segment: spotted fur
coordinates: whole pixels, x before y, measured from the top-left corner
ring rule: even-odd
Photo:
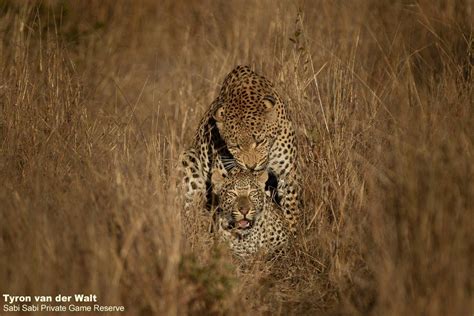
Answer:
[[[279,208],[264,191],[265,183],[268,177],[267,172],[252,172],[235,168],[226,179],[219,175],[219,171],[213,173],[213,180],[219,199],[217,218],[217,232],[220,239],[228,244],[236,257],[244,258],[259,253],[266,255],[272,255],[284,251],[288,244],[290,234],[288,225]]]
[[[276,197],[293,231],[299,211],[299,189],[296,170],[296,154],[295,133],[285,105],[271,83],[267,79],[253,72],[248,66],[237,66],[224,80],[219,94],[202,119],[198,131],[191,147],[182,154],[181,160],[184,171],[184,184],[186,192],[186,208],[198,201],[209,201],[209,194],[212,190],[211,176],[213,169],[217,169],[225,175],[228,171],[237,166],[243,169],[255,171],[265,170],[276,179]]]

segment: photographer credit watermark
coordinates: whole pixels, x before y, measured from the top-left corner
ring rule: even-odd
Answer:
[[[58,294],[54,296],[47,296],[37,295],[33,296],[25,295],[20,295],[2,294],[3,302],[2,311],[5,312],[124,312],[126,308],[122,305],[102,305],[98,300],[97,295],[93,294],[80,294],[66,295]]]

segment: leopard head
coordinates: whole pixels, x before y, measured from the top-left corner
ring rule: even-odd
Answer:
[[[240,168],[255,171],[266,169],[269,158],[269,153],[274,142],[279,133],[279,120],[283,114],[283,104],[270,83],[266,79],[248,70],[235,75],[233,80],[228,79],[224,82],[217,108],[213,114],[220,135],[225,142],[236,163]]]
[[[265,193],[264,189],[268,176],[266,171],[256,173],[236,168],[225,178],[217,171],[212,174],[212,181],[215,187],[215,191],[219,197],[219,216],[224,219],[225,226],[224,229],[237,229],[242,231],[252,228],[256,219],[262,212],[264,208],[265,198]]]

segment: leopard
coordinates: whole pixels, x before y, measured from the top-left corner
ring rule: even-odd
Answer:
[[[204,114],[192,143],[180,156],[181,167],[184,172],[183,183],[185,194],[185,209],[189,209],[196,203],[203,203],[209,206],[212,195],[212,174],[215,169],[225,175],[235,167],[257,172],[265,170],[270,175],[266,185],[273,190],[276,203],[281,206],[281,211],[290,224],[291,230],[295,232],[300,206],[300,196],[299,175],[297,171],[297,151],[294,125],[286,105],[274,86],[269,80],[253,71],[250,67],[238,65],[225,78],[217,96]]]
[[[291,238],[288,224],[279,207],[271,198],[270,194],[264,190],[268,175],[267,171],[255,172],[234,168],[225,179],[217,169],[213,173],[212,178],[214,185],[214,190],[219,197],[219,202],[216,210],[215,225],[218,238],[229,246],[234,256],[243,259],[259,254],[273,258],[285,253]]]

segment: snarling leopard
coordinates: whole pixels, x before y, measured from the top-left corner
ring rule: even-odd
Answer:
[[[211,176],[214,169],[219,170],[224,175],[234,167],[256,172],[265,170],[274,181],[267,181],[267,186],[273,186],[277,203],[281,206],[282,211],[290,224],[291,230],[294,231],[299,211],[299,187],[297,179],[296,157],[297,153],[294,129],[286,106],[270,81],[254,72],[247,66],[238,66],[228,74],[223,83],[218,96],[212,103],[202,119],[192,145],[182,154],[180,159],[184,172],[183,182],[185,187],[186,209],[196,202],[209,201],[212,190],[212,183]]]
[[[284,252],[290,239],[289,226],[279,207],[264,190],[268,175],[266,171],[254,172],[234,168],[225,179],[218,170],[213,172],[212,179],[216,193],[220,197],[216,213],[216,230],[219,238],[229,245],[234,255],[244,258],[257,253],[268,255],[273,255]]]

